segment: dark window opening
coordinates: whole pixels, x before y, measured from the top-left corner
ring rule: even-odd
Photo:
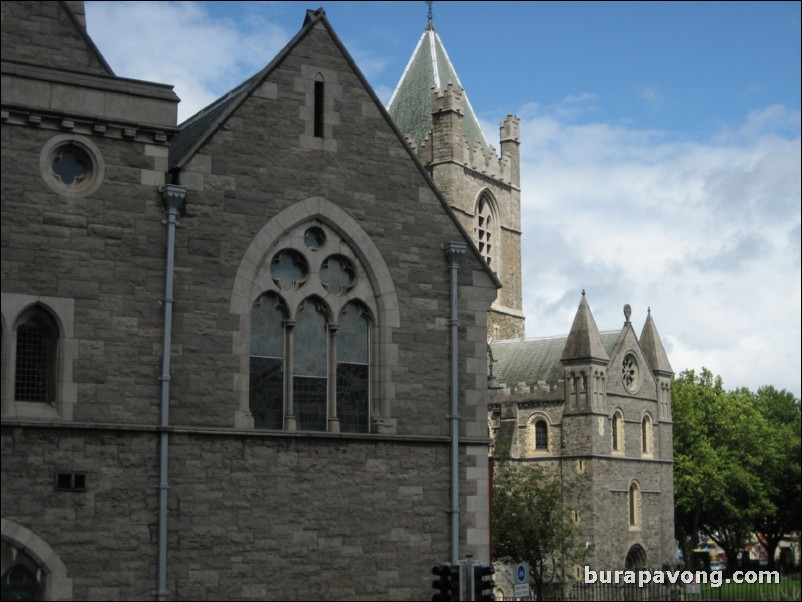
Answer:
[[[56,478],[55,489],[58,491],[85,491],[86,487],[86,475],[82,473],[57,473]]]
[[[2,600],[17,601],[32,601],[41,599],[36,577],[32,571],[21,565],[15,565],[8,570],[2,577]]]
[[[324,82],[320,81],[315,81],[314,92],[314,137],[322,138],[324,134],[323,126],[324,122]]]
[[[548,429],[545,421],[541,420],[536,423],[535,428],[535,438],[536,436],[535,446],[536,450],[548,450]]]

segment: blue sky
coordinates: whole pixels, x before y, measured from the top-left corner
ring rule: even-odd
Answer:
[[[649,306],[675,371],[705,367],[722,376],[726,388],[771,384],[800,396],[800,288],[800,2],[553,2],[434,2],[434,22],[491,143],[497,142],[499,121],[509,112],[522,119],[522,211],[524,258],[524,298],[528,337],[567,334],[583,288],[601,330],[621,328],[624,303],[633,305],[632,321],[639,333]],[[427,22],[425,2],[179,2],[87,2],[88,31],[118,75],[173,84],[182,101],[182,120],[263,67],[301,27],[306,8],[325,7],[329,20],[380,98],[387,102]]]

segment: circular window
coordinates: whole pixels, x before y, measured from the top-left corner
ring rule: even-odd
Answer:
[[[306,260],[300,253],[292,250],[285,250],[276,254],[271,263],[270,270],[273,281],[281,288],[288,291],[300,288],[308,278],[309,270]]]
[[[304,237],[305,246],[309,249],[315,251],[320,249],[325,244],[326,238],[324,231],[319,227],[315,226],[306,230]]]
[[[636,357],[632,354],[627,354],[622,363],[622,378],[625,388],[632,393],[636,392],[639,388],[640,380],[639,366]]]
[[[338,296],[345,294],[353,287],[356,277],[356,272],[351,261],[346,257],[339,255],[328,257],[323,263],[320,270],[320,280],[328,291],[332,294]]]
[[[95,144],[85,137],[74,135],[59,135],[50,139],[43,148],[40,154],[40,168],[43,179],[51,189],[61,195],[73,198],[86,196],[94,192],[99,187],[103,180],[105,167],[101,154]]]

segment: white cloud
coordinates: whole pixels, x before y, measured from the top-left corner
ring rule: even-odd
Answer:
[[[702,143],[678,140],[669,132],[639,129],[597,121],[599,98],[584,91],[552,105],[527,104],[521,108],[524,302],[529,336],[567,333],[584,287],[600,329],[620,328],[624,303],[633,305],[633,323],[642,324],[649,304],[676,371],[704,366],[723,376],[728,387],[770,384],[800,393],[800,113],[777,104],[749,113],[740,127],[722,131],[714,140]],[[89,32],[119,76],[170,83],[183,100],[178,111],[183,120],[269,63],[293,34],[264,17],[265,11],[250,10],[235,20],[210,17],[204,2],[88,2],[87,13]],[[385,63],[357,50],[356,59],[368,78],[383,70]],[[643,88],[640,95],[646,100],[659,100],[658,90]],[[486,132],[497,132],[498,123],[482,124]],[[379,87],[376,92],[384,99],[392,91]]]
[[[203,3],[192,2],[88,2],[87,7],[87,25],[93,39],[118,76],[172,84],[182,101],[179,107],[179,121],[184,120],[230,89],[234,87],[268,64],[292,36],[282,28],[253,13],[245,14],[240,22],[218,18],[212,19]]]
[[[798,112],[777,106],[749,114],[735,136],[730,132],[709,143],[676,141],[662,132],[642,131],[600,123],[574,124],[542,108],[533,111],[530,104],[522,121],[522,205],[525,295],[528,336],[544,336],[568,332],[583,287],[601,330],[620,328],[623,321],[622,306],[629,302],[633,307],[633,322],[639,331],[650,305],[675,370],[708,368],[722,375],[727,387],[773,385],[800,393],[800,149]],[[776,135],[777,131],[795,131],[793,138]]]

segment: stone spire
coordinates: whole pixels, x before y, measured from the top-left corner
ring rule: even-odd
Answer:
[[[659,373],[670,376],[673,372],[666,353],[663,346],[649,309],[646,320],[640,338],[640,343],[650,368],[655,373]]]
[[[444,92],[450,84],[454,90],[462,93],[464,120],[464,133],[468,148],[475,148],[478,144],[485,153],[492,148],[480,127],[479,122],[440,38],[430,21],[420,39],[387,107],[388,112],[401,133],[410,136],[417,146],[421,147],[433,126],[432,115],[432,92]]]
[[[609,363],[609,357],[602,343],[600,334],[588,304],[584,290],[578,309],[562,355],[561,361],[568,362],[583,360],[601,360]]]

